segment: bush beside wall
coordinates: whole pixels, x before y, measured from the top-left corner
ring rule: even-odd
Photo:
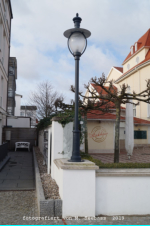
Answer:
[[[86,154],[82,152],[80,152],[81,154],[82,159],[85,159],[95,163],[98,167],[99,165],[99,168],[150,168],[150,163],[103,163],[99,160],[94,158],[88,154]]]

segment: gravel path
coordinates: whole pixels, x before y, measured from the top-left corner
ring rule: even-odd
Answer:
[[[40,172],[41,180],[43,187],[45,198],[46,199],[60,199],[59,192],[59,188],[56,183],[51,177],[51,175],[48,175],[47,172],[47,166],[45,165],[43,165],[43,159],[44,161],[42,153],[40,152],[38,148],[36,148],[35,151],[36,155],[39,168]]]

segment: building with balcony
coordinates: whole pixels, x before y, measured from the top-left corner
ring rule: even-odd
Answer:
[[[2,127],[6,125],[7,107],[7,99],[8,71],[9,66],[8,65],[10,53],[10,47],[11,27],[11,21],[13,17],[12,12],[11,1],[9,0],[0,0],[0,146],[2,143]]]
[[[21,106],[20,111],[20,116],[25,117],[30,117],[31,119],[31,127],[34,128],[37,124],[38,123],[37,120],[37,112],[36,114],[37,107],[35,106]]]

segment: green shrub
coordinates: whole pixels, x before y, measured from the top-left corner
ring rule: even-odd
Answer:
[[[88,160],[95,163],[98,167],[99,165],[99,168],[150,168],[150,163],[103,163],[99,160],[94,158],[88,154],[81,152],[80,151],[81,155],[81,158],[84,159]]]

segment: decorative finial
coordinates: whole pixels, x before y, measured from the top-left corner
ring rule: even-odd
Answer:
[[[82,20],[79,16],[78,12],[77,14],[76,12],[76,16],[77,17],[73,18],[75,28],[80,28],[80,24]]]

